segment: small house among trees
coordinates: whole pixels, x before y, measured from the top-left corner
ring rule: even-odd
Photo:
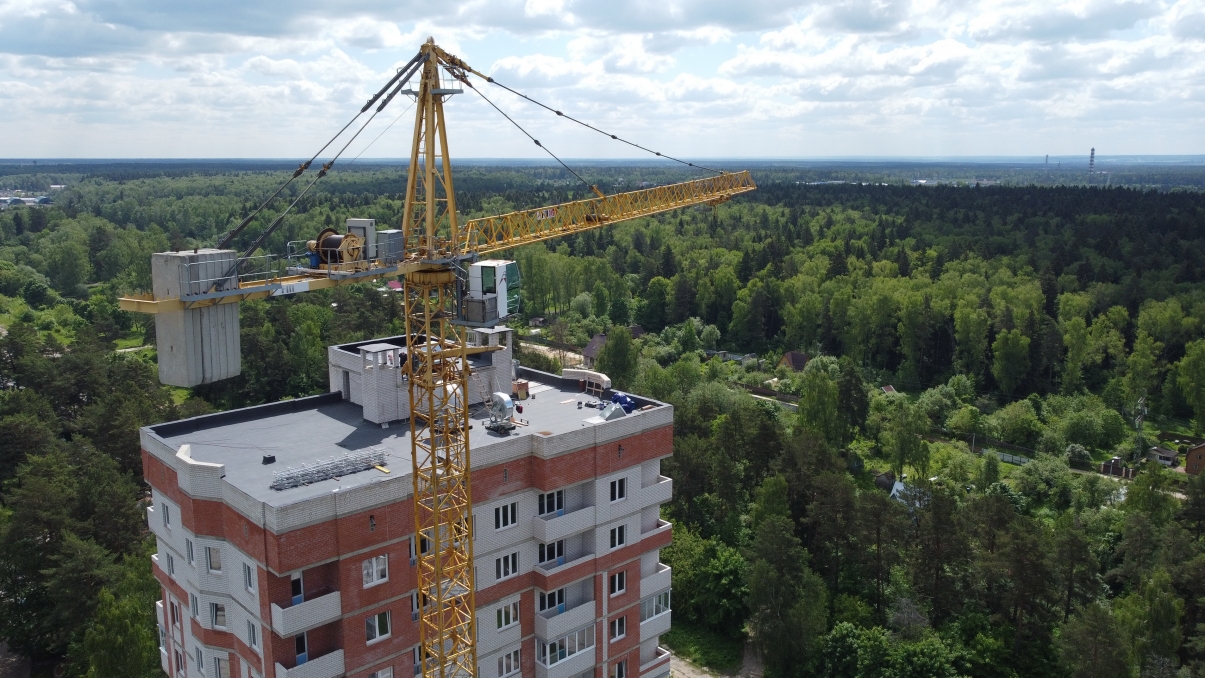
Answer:
[[[810,358],[807,354],[802,352],[792,350],[784,353],[778,363],[779,368],[785,366],[796,372],[802,372]]]

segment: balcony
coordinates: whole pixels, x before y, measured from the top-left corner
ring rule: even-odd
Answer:
[[[339,619],[342,613],[340,591],[335,591],[286,608],[281,608],[273,602],[271,609],[272,626],[275,633],[285,639]]]
[[[302,665],[289,669],[278,663],[275,664],[275,678],[333,678],[345,674],[344,655],[343,650],[337,650],[319,658],[313,659]]]
[[[546,543],[558,540],[594,527],[596,520],[596,513],[593,506],[589,506],[558,516],[542,517],[534,521],[533,530],[535,539]]]
[[[654,617],[648,619],[640,624],[640,641],[643,642],[666,633],[670,630],[672,613],[667,611]]]
[[[559,638],[596,620],[595,611],[595,601],[591,600],[582,603],[561,613],[557,613],[555,609],[535,614],[535,632],[538,637],[545,638]]]
[[[641,503],[642,507],[665,504],[669,502],[672,496],[672,490],[673,484],[672,479],[664,476],[659,476],[658,481],[642,488],[641,493]]]
[[[643,539],[648,539],[658,536],[663,533],[672,532],[672,524],[667,521],[658,519],[655,525],[647,529],[642,528],[641,537]]]
[[[594,647],[590,647],[551,666],[546,666],[537,660],[535,664],[535,672],[536,678],[570,678],[594,667],[596,651]],[[542,642],[537,637],[536,642]]]
[[[564,571],[574,566],[582,563],[594,558],[594,553],[584,553],[576,556],[571,559],[567,557],[561,565],[554,561],[547,562],[537,566],[536,573],[546,576],[551,576]]]
[[[666,660],[669,656],[669,652],[661,647],[656,647],[652,657],[646,661],[642,661],[640,668],[640,672],[643,673],[650,670],[660,662]]]
[[[672,568],[662,563],[658,563],[656,572],[641,579],[640,590],[640,596],[646,597],[664,590],[670,588],[672,579]]]

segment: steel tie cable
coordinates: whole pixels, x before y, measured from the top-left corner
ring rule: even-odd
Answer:
[[[543,145],[540,141],[536,139],[508,115],[496,105],[477,88],[473,87],[470,83],[470,88],[480,96],[492,107],[515,126],[520,131],[555,160],[563,167],[594,192],[595,187],[584,179],[567,165],[558,157]]]
[[[644,151],[688,166],[722,174],[726,174],[725,170],[720,170],[700,165],[669,156],[624,139],[604,131],[585,122],[577,119],[538,101],[499,82],[491,77],[486,77],[487,81],[504,89],[559,116],[567,119],[613,139],[624,143]]]

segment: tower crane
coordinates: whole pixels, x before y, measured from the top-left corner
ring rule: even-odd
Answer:
[[[481,256],[692,205],[716,205],[756,188],[748,172],[720,172],[717,176],[610,195],[591,185],[591,198],[461,222],[457,214],[444,107],[446,97],[473,87],[469,75],[498,84],[428,39],[414,58],[360,110],[362,114],[380,100],[379,112],[399,93],[413,96],[416,107],[402,221],[396,231],[338,233],[330,228],[292,253],[285,269],[263,264],[272,260],[252,255],[283,219],[286,209],[254,242],[241,258],[225,248],[263,208],[258,209],[220,242],[220,248],[154,255],[165,273],[156,277],[154,293],[120,298],[123,310],[155,314],[162,381],[186,386],[222,378],[231,372],[185,376],[182,384],[165,378],[164,360],[198,361],[196,355],[223,319],[206,311],[230,309],[237,343],[237,302],[388,277],[402,277],[407,360],[402,367],[409,387],[415,529],[417,541],[421,663],[423,678],[471,678],[477,674],[469,433],[468,355],[493,348],[468,345],[468,327],[492,327],[518,308],[505,294],[488,295],[470,277]],[[164,330],[174,322],[202,340],[167,347]],[[308,169],[313,159],[299,167],[286,186]],[[315,181],[330,171],[334,160],[324,164]],[[173,257],[182,258],[174,269],[163,263]],[[235,352],[233,374],[239,373]],[[408,84],[417,75],[417,87]]]

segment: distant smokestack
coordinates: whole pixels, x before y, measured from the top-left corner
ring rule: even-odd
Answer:
[[[1095,151],[1094,146],[1090,151],[1089,174],[1094,173],[1094,165]]]

